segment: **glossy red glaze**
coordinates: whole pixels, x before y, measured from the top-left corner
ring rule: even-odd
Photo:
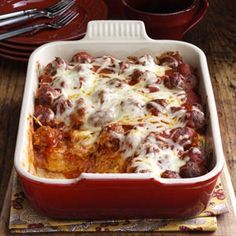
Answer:
[[[31,54],[33,50],[32,48],[32,51],[21,49],[16,49],[11,47],[11,45],[3,43],[4,44],[0,43],[0,56],[6,58],[14,60],[19,61],[27,62],[29,57]]]
[[[108,18],[111,19],[120,19],[124,18],[124,10],[123,5],[121,1],[122,0],[105,0],[105,2],[108,8]]]
[[[33,47],[33,45],[21,44],[8,42],[4,41],[0,41],[0,46],[8,47],[9,48],[13,51],[21,50],[28,51],[31,53],[38,47],[38,45],[34,45]]]
[[[204,182],[191,184],[172,184],[168,185],[160,183],[153,179],[145,180],[133,180],[129,179],[125,180],[118,179],[114,180],[95,180],[83,179],[74,184],[63,184],[61,185],[41,183],[28,179],[24,176],[20,176],[22,185],[25,193],[34,208],[51,217],[56,218],[61,218],[98,219],[157,218],[186,218],[195,216],[204,210],[208,204],[218,176],[216,176]]]
[[[0,51],[4,53],[8,53],[9,54],[18,56],[29,57],[32,52],[23,50],[15,50],[5,46],[0,45]]]
[[[0,57],[1,57],[12,60],[16,61],[27,62],[28,62],[29,56],[21,56],[11,53],[8,52],[8,53],[1,51],[1,48],[0,50]]]
[[[180,5],[184,2],[189,2],[189,6],[181,10],[174,12],[165,13],[161,13],[146,11],[145,8],[148,1],[142,0],[121,0],[124,6],[126,18],[131,19],[142,20],[145,24],[147,31],[148,35],[153,38],[160,39],[174,39],[181,40],[185,33],[197,24],[205,15],[207,11],[208,7],[208,0],[193,0],[179,1]],[[171,6],[177,1],[171,0],[167,0],[169,1],[164,1]],[[144,10],[142,10],[142,6],[144,6]],[[165,7],[168,9],[168,5]],[[159,0],[155,2],[160,2]]]

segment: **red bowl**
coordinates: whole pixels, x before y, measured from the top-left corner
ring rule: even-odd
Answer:
[[[128,19],[135,19],[142,20],[145,24],[147,31],[148,35],[153,38],[160,39],[173,39],[180,40],[188,30],[190,30],[194,26],[203,18],[207,11],[208,7],[208,0],[184,0],[180,1],[170,0],[161,1],[155,0],[149,0],[147,5],[147,1],[143,0],[121,0],[124,6],[125,14]]]
[[[124,17],[124,8],[122,3],[121,0],[105,0],[105,2],[108,8],[108,18],[111,19],[123,19]]]

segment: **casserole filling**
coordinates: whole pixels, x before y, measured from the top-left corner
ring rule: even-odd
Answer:
[[[167,52],[155,58],[149,55],[138,57],[128,57],[125,61],[110,56],[94,57],[85,52],[80,52],[73,56],[71,62],[68,63],[61,58],[57,58],[40,71],[39,80],[39,86],[36,93],[35,102],[33,137],[33,144],[34,154],[33,163],[36,175],[44,175],[51,177],[60,175],[66,178],[76,178],[83,172],[94,173],[143,173],[150,172],[160,177],[167,178],[187,178],[200,176],[207,172],[207,161],[205,149],[205,116],[199,95],[197,94],[198,84],[198,78],[196,72],[189,64],[185,63],[178,52]]]

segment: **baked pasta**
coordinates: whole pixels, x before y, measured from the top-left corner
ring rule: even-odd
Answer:
[[[76,178],[83,172],[94,173],[143,173],[150,172],[157,176],[164,178],[188,178],[200,176],[208,172],[208,165],[205,150],[205,116],[198,92],[198,78],[196,72],[191,65],[185,63],[178,52],[167,52],[155,58],[150,55],[138,57],[131,56],[123,60],[118,59],[111,56],[94,57],[86,52],[79,52],[73,56],[69,63],[59,57],[40,70],[39,85],[36,93],[35,102],[33,137],[33,145],[34,155],[33,162],[36,172],[42,170],[46,173],[61,175],[66,178]]]

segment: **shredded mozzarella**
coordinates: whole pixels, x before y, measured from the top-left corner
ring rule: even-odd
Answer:
[[[63,121],[68,127],[71,121],[70,116],[75,109],[79,109],[77,101],[82,98],[84,103],[85,111],[81,128],[84,138],[83,145],[94,145],[98,136],[105,125],[116,123],[133,125],[134,128],[125,134],[119,134],[113,131],[112,135],[120,140],[120,150],[124,158],[132,158],[132,167],[134,167],[136,172],[152,172],[159,176],[166,169],[179,172],[179,168],[185,164],[187,160],[182,160],[178,157],[178,153],[183,150],[183,146],[173,142],[171,139],[156,140],[154,136],[149,134],[154,132],[158,133],[179,127],[184,127],[184,123],[183,118],[186,112],[184,107],[175,112],[171,112],[171,107],[180,107],[186,102],[186,95],[184,90],[178,88],[172,89],[168,89],[161,80],[161,76],[165,75],[165,71],[169,69],[167,66],[160,66],[155,63],[153,57],[146,55],[139,59],[140,64],[127,63],[127,65],[122,71],[120,67],[122,61],[112,57],[107,56],[96,58],[94,62],[81,64],[77,63],[72,64],[67,67],[59,67],[50,86],[60,90],[63,96],[70,101],[71,107],[62,112],[56,112],[55,116],[57,120]],[[135,70],[142,71],[140,81],[133,85],[129,85],[128,80]],[[148,102],[159,111],[158,115],[151,115],[146,106]],[[163,106],[154,102],[155,99],[166,99],[168,106]],[[149,92],[148,86],[157,87],[157,91]],[[104,69],[109,69],[111,73],[103,73]],[[185,139],[185,136],[178,139]],[[94,67],[99,68],[94,71]]]

